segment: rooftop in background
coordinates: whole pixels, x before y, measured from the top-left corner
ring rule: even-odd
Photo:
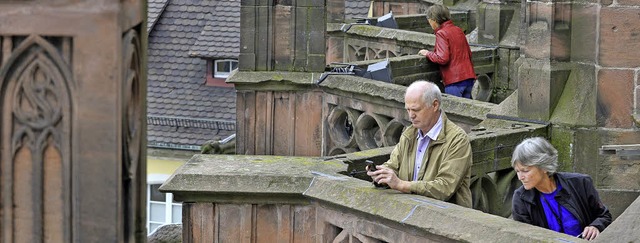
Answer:
[[[182,123],[163,122],[157,123],[152,122],[148,126],[148,147],[198,150],[205,141],[222,139],[235,132],[235,126],[222,126],[217,129],[183,124],[198,124],[203,120],[235,124],[235,88],[206,86],[207,60],[201,58],[226,58],[237,59],[239,49],[240,28],[239,30],[240,0],[197,1],[185,0],[150,0],[148,6],[148,26],[149,31],[148,48],[148,112],[149,120],[182,120]]]

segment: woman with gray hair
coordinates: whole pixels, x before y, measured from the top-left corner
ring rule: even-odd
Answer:
[[[512,203],[512,215],[515,220],[590,240],[594,239],[612,222],[612,217],[608,209],[601,201],[589,175],[575,173],[557,172],[558,160],[557,151],[546,139],[539,137],[527,138],[515,147],[511,161],[511,164],[523,185],[514,192]]]

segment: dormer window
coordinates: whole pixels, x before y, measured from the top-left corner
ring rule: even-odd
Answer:
[[[230,75],[231,71],[232,71],[236,69],[238,65],[238,60],[224,59],[222,60],[217,60],[214,62],[213,69],[213,77],[216,78],[225,78],[225,79]]]

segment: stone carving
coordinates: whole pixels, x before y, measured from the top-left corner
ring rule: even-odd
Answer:
[[[347,49],[347,53],[346,57],[349,59],[345,62],[362,61],[389,58],[398,56],[397,51],[395,50],[391,50],[390,47],[395,49],[395,45],[389,45],[374,43],[370,43],[362,41],[352,40],[347,40],[351,43],[346,43]]]
[[[16,48],[12,50],[3,45],[3,56],[10,55],[0,70],[2,107],[1,120],[6,123],[1,126],[3,140],[0,143],[4,154],[0,154],[2,163],[0,167],[2,182],[13,186],[1,188],[0,195],[4,203],[0,232],[8,242],[37,242],[46,239],[56,242],[70,242],[70,205],[69,201],[71,178],[70,159],[72,95],[73,83],[68,61],[63,56],[71,42],[69,38],[61,37],[45,37],[34,35],[26,37],[3,38],[12,41]]]
[[[328,129],[329,138],[334,145],[329,151],[330,155],[337,155],[339,154],[395,145],[399,140],[402,129],[402,124],[408,124],[406,120],[395,119],[393,123],[388,122],[394,118],[388,116],[372,112],[364,112],[360,110],[349,107],[339,106],[340,105],[331,107],[326,120],[329,130]],[[387,128],[388,124],[393,127]],[[388,134],[383,133],[388,130]],[[389,140],[387,142],[382,140]]]
[[[142,98],[140,83],[141,66],[140,47],[140,40],[138,32],[132,28],[123,36],[123,65],[124,65],[122,78],[123,86],[124,103],[122,109],[122,124],[123,178],[123,186],[124,198],[121,202],[125,203],[124,208],[126,217],[125,222],[125,237],[132,241],[135,241],[135,232],[130,232],[135,228],[136,212],[144,208],[139,199],[143,194],[141,184],[145,181],[138,179],[144,172],[140,169],[141,143],[143,134],[141,125],[145,115],[142,106]]]

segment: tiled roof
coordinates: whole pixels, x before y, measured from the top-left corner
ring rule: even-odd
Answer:
[[[345,3],[345,19],[364,18],[368,17],[368,13],[371,1],[369,0],[346,0]]]
[[[197,41],[190,49],[190,55],[199,57],[214,58],[230,58],[237,59],[239,55],[240,41],[240,0],[228,0],[226,1],[218,1],[212,13],[211,18],[204,28]]]
[[[184,119],[202,119],[219,120],[235,122],[235,88],[229,88],[205,86],[207,67],[207,61],[203,59],[189,56],[189,50],[194,44],[214,11],[216,5],[226,1],[195,0],[170,0],[149,33],[148,44],[148,93],[147,98],[148,116],[155,117],[178,117]],[[204,141],[221,139],[236,131],[220,131],[208,129],[155,125],[148,125],[148,137],[149,145],[164,143],[174,143],[179,146],[200,146]]]
[[[180,127],[164,126],[148,125],[148,137],[153,139],[149,139],[147,146],[159,148],[176,149],[199,150],[201,145],[210,140],[221,140],[235,133],[235,131],[217,130],[198,128]]]
[[[168,2],[168,0],[148,0],[148,15],[147,32],[151,31],[157,20],[164,10]]]

